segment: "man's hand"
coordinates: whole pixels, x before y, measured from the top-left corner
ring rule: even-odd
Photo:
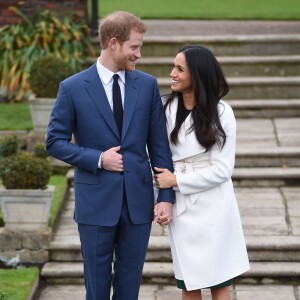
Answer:
[[[154,168],[158,173],[159,171],[159,174],[155,174],[155,176],[154,176],[157,187],[160,188],[160,189],[173,187],[177,185],[176,176],[167,169],[154,167],[156,168]]]
[[[167,225],[172,221],[172,203],[170,202],[160,202],[154,206],[154,218],[153,222],[154,224]]]
[[[113,147],[104,152],[103,153],[103,158],[102,156],[103,161],[102,162],[102,168],[109,171],[122,172],[123,170],[123,164],[122,155],[117,152],[122,148],[119,146],[115,147]]]

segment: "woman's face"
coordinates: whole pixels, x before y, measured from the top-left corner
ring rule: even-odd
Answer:
[[[170,74],[172,81],[171,87],[172,91],[180,92],[184,94],[186,93],[190,93],[193,91],[192,82],[191,76],[187,65],[186,60],[184,53],[178,53],[174,60],[174,66]]]

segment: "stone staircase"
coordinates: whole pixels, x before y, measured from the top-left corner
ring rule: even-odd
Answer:
[[[239,204],[247,244],[248,252],[251,263],[251,270],[235,281],[241,283],[252,281],[258,283],[265,280],[272,280],[272,282],[283,282],[298,281],[300,277],[300,228],[299,224],[300,210],[299,198],[300,192],[300,186],[279,185],[272,187],[259,187],[255,184],[254,186],[242,187],[236,187],[236,192]],[[61,216],[60,223],[50,247],[50,262],[45,264],[42,270],[42,274],[49,284],[83,283],[82,257],[80,250],[80,242],[78,237],[77,228],[72,219],[74,203],[73,188],[71,188],[69,199]],[[144,270],[143,283],[154,284],[170,284],[174,283],[167,229],[156,225],[152,229]]]
[[[242,220],[251,266],[251,270],[236,279],[232,289],[232,299],[252,299],[287,299],[300,300],[300,127],[300,37],[296,34],[270,34],[240,35],[225,34],[212,36],[204,35],[192,35],[172,36],[146,35],[142,51],[143,56],[138,68],[157,76],[162,94],[169,91],[170,82],[169,75],[177,49],[186,44],[203,44],[213,51],[222,65],[230,86],[230,93],[225,100],[233,107],[237,120],[237,142],[236,165],[233,180]],[[83,299],[83,267],[77,228],[73,220],[74,195],[73,190],[73,173],[68,174],[70,187],[68,200],[63,211],[51,245],[50,261],[43,266],[41,274],[47,286],[39,293],[38,299],[44,300],[53,299]],[[160,300],[169,299],[180,299],[179,291],[167,290],[174,282],[167,228],[153,226],[143,274],[143,287],[155,287],[151,293],[142,289],[141,300],[152,299]],[[52,287],[63,289],[62,285],[73,295],[50,298],[56,293],[51,294]],[[268,291],[273,289],[273,283],[281,287],[282,293],[277,291],[274,297],[268,298]],[[78,292],[72,294],[70,287]],[[282,296],[292,294],[291,298]],[[245,290],[250,291],[245,297]],[[163,297],[161,291],[167,292]]]
[[[140,68],[158,77],[161,90],[162,93],[169,92],[170,80],[169,75],[177,49],[187,44],[201,44],[209,48],[217,57],[228,79],[231,89],[228,99],[246,99],[250,100],[257,99],[297,99],[299,96],[300,84],[300,55],[299,57],[300,38],[292,35],[269,35],[235,36],[228,35],[224,36],[186,36],[166,37],[162,39],[155,37],[145,40]]]
[[[296,34],[284,35],[233,35],[209,36],[145,36],[142,52],[143,56],[139,64],[139,69],[150,73],[157,77],[162,95],[170,91],[170,80],[169,76],[175,55],[180,47],[189,44],[201,44],[209,48],[217,57],[222,66],[223,70],[227,77],[231,89],[227,99],[242,99],[251,101],[257,99],[279,100],[294,99],[297,104],[299,109],[300,81],[300,36]],[[95,60],[87,60],[87,65],[90,65]],[[94,40],[95,44],[97,44],[97,39]]]

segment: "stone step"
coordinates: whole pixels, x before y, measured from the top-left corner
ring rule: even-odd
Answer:
[[[234,111],[236,118],[283,118],[300,117],[300,99],[268,99],[267,101],[264,99],[229,99],[226,101],[230,104]]]
[[[300,278],[300,262],[251,262],[250,267],[252,268],[247,272],[238,277],[235,281],[240,283],[243,282],[255,281],[260,282],[267,279],[275,282],[298,281]],[[66,262],[62,263],[54,262],[49,262],[43,265],[41,272],[41,276],[45,279],[48,284],[66,284],[83,283],[83,264],[80,262]],[[143,283],[154,284],[160,283],[161,284],[174,284],[174,274],[171,262],[145,262],[143,273]]]
[[[274,187],[295,186],[299,185],[300,172],[300,168],[283,168],[270,167],[266,168],[235,168],[232,177],[235,187]]]
[[[147,28],[146,35],[155,36],[165,36],[167,37],[180,34],[181,35],[204,35],[208,36],[215,35],[238,35],[242,33],[243,35],[272,34],[298,34],[300,30],[300,24],[299,20],[274,21],[258,20],[205,20],[199,19],[195,20],[179,19],[168,20],[162,19],[144,19]]]
[[[298,55],[300,52],[300,38],[299,34],[276,34],[238,35],[176,35],[166,36],[145,35],[142,48],[142,57],[174,57],[179,49],[184,46],[191,44],[200,44],[208,48],[217,56],[228,56],[271,55],[282,55],[283,53],[286,55]],[[98,37],[91,39],[97,54],[99,51],[99,40]]]
[[[248,284],[235,284],[230,287],[231,293],[231,299],[247,300],[251,299],[260,300],[282,299],[289,300],[299,300],[299,285],[292,283],[272,284],[269,282],[263,282],[256,284],[246,283]],[[38,299],[41,300],[51,300],[55,299],[62,300],[81,300],[85,298],[85,290],[84,285],[76,284],[71,285],[50,285],[43,288]],[[174,284],[170,285],[152,284],[142,284],[140,289],[139,300],[178,300],[182,299],[181,294],[181,290],[177,288]],[[211,294],[209,289],[203,289],[201,293],[203,300],[211,300]]]
[[[246,236],[246,242],[250,261],[291,261],[300,262],[300,236]],[[50,248],[50,262],[78,262],[82,261],[80,246],[79,236],[62,236],[59,238],[56,237],[51,243]],[[151,236],[150,239],[146,259],[146,261],[159,262],[168,262],[172,261],[171,256],[169,240],[168,236]]]
[[[217,58],[221,65],[224,73],[227,77],[256,76],[299,76],[300,72],[300,55],[279,55],[273,56],[268,56],[222,56]],[[137,68],[143,71],[151,74],[156,77],[168,77],[173,66],[174,57],[142,57],[138,62]],[[90,58],[86,60],[85,67],[89,66],[95,62],[95,58]]]
[[[300,236],[245,236],[249,258],[250,262],[300,262]],[[146,261],[153,262],[172,262],[169,242],[169,238],[166,236],[151,236],[150,238],[149,245],[146,258]]]
[[[264,280],[268,280],[274,282],[298,281],[300,278],[300,263],[290,262],[251,262],[250,265],[250,270],[235,279],[235,283],[239,284],[248,282],[254,283],[254,282],[258,283]],[[175,284],[173,269],[171,263],[146,262],[144,266],[143,275],[143,282],[149,284],[159,283],[168,284]]]
[[[270,99],[298,99],[300,92],[300,77],[271,77],[267,77],[227,77],[230,89],[228,96],[225,97],[225,99],[264,99],[267,101]],[[161,95],[166,94],[170,92],[171,78],[158,78],[158,82]]]
[[[267,147],[258,149],[254,147],[255,148],[247,148],[238,146],[236,152],[236,158],[235,167],[236,169],[246,167],[255,168],[268,167],[266,168],[276,167],[283,168],[296,167],[300,167],[300,147]],[[264,170],[260,170],[261,172]]]
[[[270,34],[266,35],[228,35],[194,36],[180,36],[176,35],[167,37],[151,36],[145,36],[142,51],[143,56],[169,56],[173,57],[176,54],[177,50],[186,45],[193,44],[200,44],[208,48],[217,56],[231,56],[254,55],[281,55],[282,53],[289,54],[299,54],[300,44],[300,38],[298,34],[281,34],[275,35]]]

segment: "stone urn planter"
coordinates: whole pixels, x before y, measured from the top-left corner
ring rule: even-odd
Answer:
[[[12,189],[0,188],[1,208],[5,225],[4,228],[10,231],[26,232],[37,231],[43,231],[48,228],[48,224],[51,205],[55,189],[55,186],[48,186],[48,188],[44,190],[16,189]]]
[[[47,55],[37,59],[33,64],[30,70],[28,80],[33,96],[29,97],[29,102],[32,121],[34,128],[34,133],[39,136],[43,136],[46,134],[50,116],[57,94],[60,82],[75,73],[74,72],[69,62],[64,61],[63,59],[52,55]]]
[[[47,132],[47,129],[51,112],[56,99],[54,98],[47,98],[35,97],[33,94],[29,99],[29,103],[32,122],[35,134],[41,136],[45,136]]]
[[[48,125],[52,109],[54,104],[56,100],[55,98],[47,98],[35,97],[35,95],[31,95],[29,99],[29,103],[32,122],[34,129],[34,134],[37,140],[45,140],[47,132]],[[53,165],[62,168],[68,168],[71,166],[64,162],[60,161],[53,157],[49,157],[49,159]]]
[[[17,136],[7,136],[0,140],[0,176],[3,186],[0,187],[1,208],[5,225],[5,229],[13,231],[37,231],[46,229],[48,226],[49,214],[54,191],[54,187],[48,185],[52,172],[52,166],[48,159],[48,153],[46,152],[44,143],[37,143],[34,147],[33,152],[24,151],[20,151],[19,142]]]

